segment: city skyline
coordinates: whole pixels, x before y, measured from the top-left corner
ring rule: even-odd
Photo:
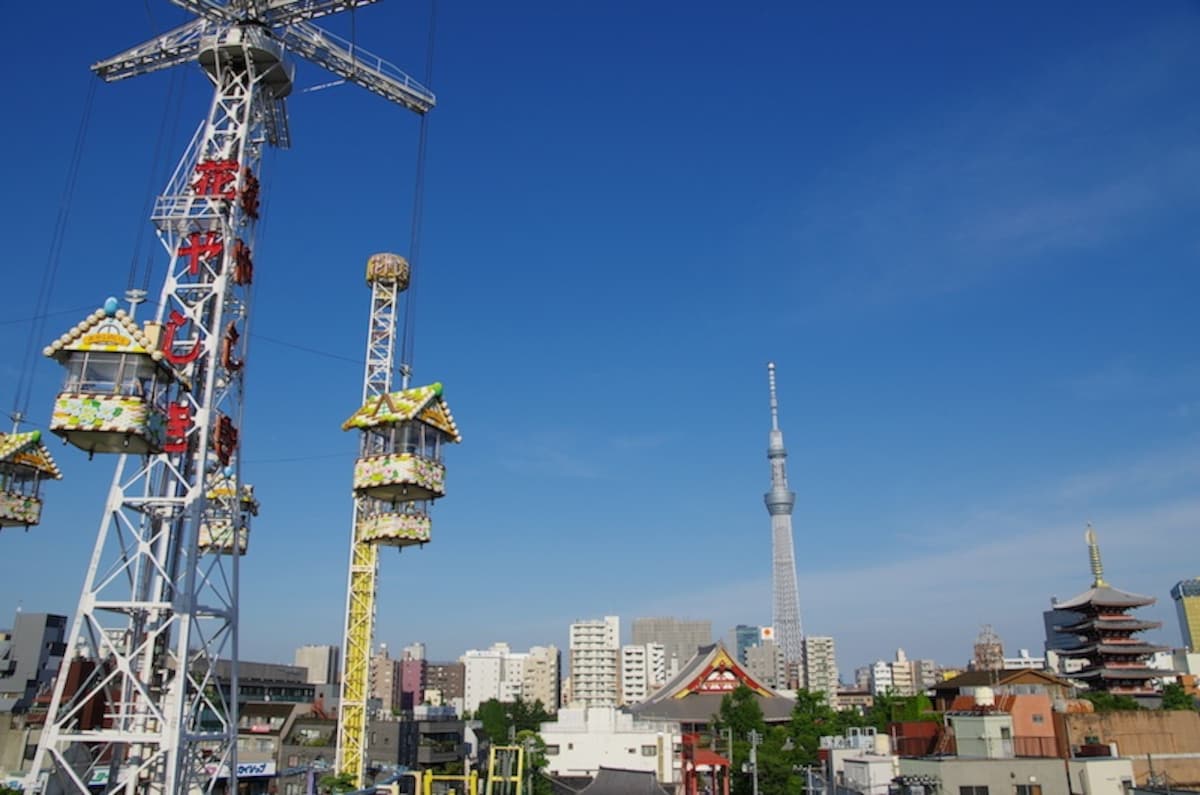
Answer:
[[[799,596],[807,632],[835,638],[842,673],[903,647],[911,657],[965,662],[980,625],[993,624],[1009,652],[1041,649],[1043,610],[1087,586],[1077,541],[1089,520],[1101,535],[1113,586],[1158,598],[1145,617],[1166,624],[1153,639],[1178,644],[1171,585],[1197,575],[1194,560],[1163,551],[1188,548],[1200,523],[1200,350],[1191,299],[1200,287],[1193,228],[1200,173],[1191,76],[1200,65],[1200,12],[1172,0],[1146,8],[1100,2],[1085,14],[1043,6],[876,8],[864,19],[838,8],[698,6],[683,14],[626,3],[594,6],[457,4],[439,13],[421,260],[417,261],[415,383],[442,381],[465,440],[447,453],[447,497],[435,507],[430,545],[381,556],[376,645],[425,641],[434,660],[497,642],[566,647],[567,625],[580,618],[669,616],[711,621],[716,638],[735,625],[771,623],[770,544],[763,527],[762,366],[774,359],[786,408]],[[367,300],[361,269],[375,251],[407,253],[417,121],[301,67],[289,105],[293,149],[269,156],[249,353],[242,463],[261,505],[242,570],[242,652],[247,659],[287,661],[300,644],[342,644],[355,440],[339,426],[358,406]],[[128,265],[155,256],[154,296],[163,263],[144,211],[207,108],[209,87],[195,67],[96,87],[49,317],[34,344],[29,428],[44,427],[62,374],[40,349],[128,284]],[[88,64],[181,22],[184,12],[157,0],[143,6],[82,5],[66,20],[41,3],[13,8],[13,29],[55,31],[55,59],[23,36],[1,57],[14,70],[38,62],[38,80],[15,81],[8,97],[25,119],[0,131],[9,162],[6,317],[0,321],[0,408],[13,403],[75,136],[92,82]],[[0,533],[0,617],[23,609],[73,616],[115,461],[49,443],[65,479],[43,485],[44,523]],[[361,45],[417,72],[425,56],[426,8],[391,1],[356,10]]]

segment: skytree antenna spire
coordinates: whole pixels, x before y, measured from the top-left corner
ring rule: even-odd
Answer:
[[[791,516],[796,495],[788,489],[786,470],[787,455],[779,423],[774,362],[768,362],[771,421],[767,456],[771,467],[771,489],[763,497],[771,519],[773,541],[772,548],[773,576],[773,620],[777,642],[782,651],[791,678],[794,668],[802,668],[803,645],[796,575]]]

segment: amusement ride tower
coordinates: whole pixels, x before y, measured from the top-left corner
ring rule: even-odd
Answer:
[[[771,518],[772,534],[773,594],[773,621],[777,644],[782,651],[790,679],[797,666],[802,667],[803,644],[796,575],[791,515],[794,507],[795,493],[789,490],[786,471],[787,454],[779,425],[774,362],[769,362],[768,368],[771,421],[772,425],[769,435],[768,458],[771,469],[771,489],[763,497]]]
[[[89,453],[115,453],[117,463],[67,646],[71,653],[57,680],[29,780],[30,791],[169,795],[213,791],[224,777],[226,791],[236,791],[238,612],[238,563],[256,504],[240,478],[240,438],[263,147],[288,145],[284,98],[291,92],[293,68],[284,58],[290,50],[341,77],[422,115],[434,106],[433,94],[392,65],[313,25],[309,20],[368,4],[368,0],[172,0],[198,18],[92,67],[109,83],[196,60],[214,86],[213,102],[151,215],[169,261],[154,319],[140,328],[132,317],[140,296],[131,295],[128,313],[112,299],[45,350],[69,369],[49,429]],[[228,676],[218,676],[218,663],[228,664]]]

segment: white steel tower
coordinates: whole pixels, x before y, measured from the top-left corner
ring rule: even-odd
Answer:
[[[771,468],[771,489],[763,497],[771,518],[772,532],[773,594],[773,621],[777,643],[783,654],[790,678],[797,667],[802,670],[802,633],[796,575],[791,515],[794,507],[795,495],[788,487],[786,468],[787,454],[779,425],[774,362],[768,364],[771,422],[767,455]]]
[[[145,403],[151,414],[161,408],[162,426],[148,421],[141,437],[125,435],[125,446],[99,447],[66,416],[54,418],[70,441],[91,451],[120,454],[67,646],[82,657],[59,673],[27,789],[52,793],[126,792],[159,795],[236,790],[238,577],[237,544],[204,543],[203,528],[236,516],[243,506],[239,448],[258,203],[263,144],[286,146],[288,137],[283,99],[291,92],[293,68],[283,59],[289,49],[343,78],[421,114],[433,107],[433,95],[390,64],[314,26],[308,20],[369,3],[364,0],[172,0],[198,18],[92,67],[101,78],[110,82],[197,60],[215,87],[212,105],[151,215],[169,260],[155,321],[142,335],[112,301],[93,321],[111,317],[152,350],[139,353],[165,365],[173,377],[131,385],[131,389],[153,388],[163,405]],[[217,680],[218,659],[230,659],[228,682]],[[70,340],[68,334],[46,353],[58,358]],[[69,409],[71,393],[58,400]]]

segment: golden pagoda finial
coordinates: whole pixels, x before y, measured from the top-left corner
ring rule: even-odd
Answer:
[[[1090,521],[1087,526],[1087,530],[1085,534],[1085,539],[1089,547],[1090,560],[1093,577],[1093,587],[1099,587],[1107,585],[1103,578],[1103,569],[1098,542]]]

